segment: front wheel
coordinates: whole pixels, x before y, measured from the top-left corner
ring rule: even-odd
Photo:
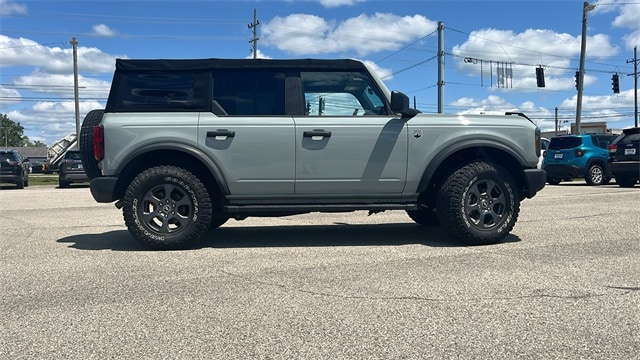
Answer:
[[[187,170],[173,166],[157,166],[144,171],[134,178],[126,190],[123,200],[123,214],[126,225],[135,239],[146,245],[159,249],[177,249],[197,240],[210,226],[212,215],[212,208],[210,196],[206,188],[198,178]]]
[[[513,228],[517,220],[520,203],[519,194],[513,190],[517,189],[511,175],[505,170],[497,165],[481,161],[477,161],[464,166],[451,174],[440,189],[437,198],[438,215],[441,226],[453,237],[469,245],[481,245],[497,243],[504,239]]]

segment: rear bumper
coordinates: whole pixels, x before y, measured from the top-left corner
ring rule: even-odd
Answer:
[[[118,178],[114,177],[99,177],[91,180],[90,185],[90,190],[93,197],[97,202],[104,203],[108,203],[117,200],[115,196],[115,189],[117,182]]]
[[[83,172],[67,172],[65,173],[60,173],[60,179],[64,181],[83,182],[88,182],[89,180],[88,176]]]
[[[543,189],[545,187],[547,174],[546,174],[545,170],[539,169],[526,169],[524,172],[524,176],[526,188],[524,194],[527,198],[531,198],[536,195],[536,193]]]
[[[627,162],[613,162],[609,163],[609,167],[610,173],[614,176],[618,175],[634,177],[640,177],[640,163],[636,161],[636,162],[629,161]]]
[[[0,183],[14,183],[16,184],[21,180],[22,176],[21,174],[16,175],[10,174],[2,174],[4,175],[0,175]]]
[[[546,171],[546,177],[563,178],[568,178],[583,177],[585,170],[581,168],[574,165],[563,165],[558,164],[554,165],[546,165],[542,168]]]

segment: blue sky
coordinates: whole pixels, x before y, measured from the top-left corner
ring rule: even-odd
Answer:
[[[562,127],[566,129],[575,120],[576,96],[574,77],[579,65],[583,1],[474,1],[444,0],[401,1],[381,0],[235,1],[91,0],[75,1],[23,0],[0,0],[0,111],[25,127],[25,136],[49,145],[75,130],[71,37],[77,37],[81,118],[91,109],[104,107],[116,58],[243,58],[252,56],[251,44],[254,9],[257,14],[258,55],[267,58],[354,58],[366,61],[375,67],[390,89],[403,91],[413,99],[421,111],[430,113],[437,112],[437,24],[442,21],[445,57],[444,111],[451,113],[503,113],[507,111],[523,111],[544,131],[555,129],[555,107]],[[587,49],[582,122],[607,121],[610,128],[620,129],[634,125],[633,49],[640,44],[640,0],[591,1],[597,7],[588,13]],[[536,87],[535,69],[539,65],[545,69],[545,88]],[[620,94],[614,94],[611,87],[611,75],[620,74]],[[509,69],[513,76],[500,83],[498,78],[499,68]]]

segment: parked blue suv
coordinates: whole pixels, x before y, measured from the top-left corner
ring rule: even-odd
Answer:
[[[585,134],[581,135],[571,135],[552,137],[549,146],[545,153],[542,167],[546,172],[547,182],[552,185],[556,185],[563,181],[569,181],[575,178],[584,177],[587,184],[595,186],[608,183],[611,178],[607,167],[609,155],[609,151],[608,147],[615,139],[616,135],[594,134]]]

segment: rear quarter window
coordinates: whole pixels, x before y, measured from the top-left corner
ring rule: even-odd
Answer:
[[[171,111],[208,111],[208,95],[209,72],[181,71],[121,71],[116,74],[114,81],[117,85],[112,87],[106,110],[108,112],[138,112]]]

